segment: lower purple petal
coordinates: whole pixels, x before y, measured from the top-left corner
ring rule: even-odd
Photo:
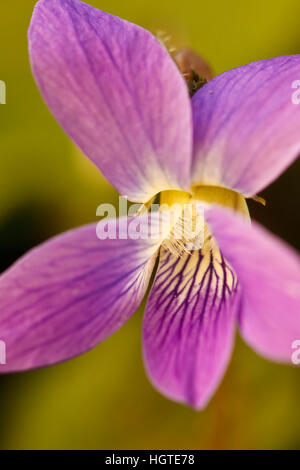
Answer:
[[[184,402],[198,409],[204,407],[220,382],[231,355],[234,339],[235,321],[239,299],[238,285],[235,274],[216,247],[212,250],[204,247],[202,251],[194,251],[181,257],[176,257],[166,250],[162,250],[158,271],[150,294],[145,313],[143,333],[144,339],[144,353],[147,371],[154,385],[164,394],[177,401]]]
[[[236,271],[241,287],[242,301],[239,321],[242,334],[245,339],[256,351],[270,359],[291,362],[291,358],[294,351],[293,343],[300,338],[300,268],[299,255],[281,241],[255,223],[251,227],[238,217],[223,209],[206,209],[206,218],[224,254]]]
[[[96,233],[96,225],[90,225],[66,233],[54,238],[31,251],[0,277],[0,339],[6,343],[7,363],[1,369],[2,373],[28,369],[55,363],[85,352],[110,335],[123,325],[137,309],[146,291],[155,260],[159,244],[158,240],[144,239],[135,240],[117,239],[98,240]],[[148,225],[146,216],[140,216],[141,227]],[[117,222],[111,218],[112,225]]]

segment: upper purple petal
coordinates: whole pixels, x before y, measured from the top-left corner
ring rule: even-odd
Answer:
[[[7,364],[1,368],[1,373],[27,369],[55,363],[87,351],[122,326],[137,309],[146,291],[156,257],[156,252],[159,246],[159,240],[154,238],[124,239],[98,239],[96,233],[96,225],[90,225],[66,233],[52,239],[27,254],[0,277],[0,339],[6,343]],[[147,216],[143,215],[134,220],[139,222],[142,233],[149,226]],[[157,221],[153,215],[152,225],[155,229]],[[115,219],[110,219],[112,230],[116,223]],[[98,227],[106,227],[102,221]],[[121,224],[126,226],[126,218]]]
[[[152,382],[162,393],[177,401],[184,402],[198,409],[204,407],[216,389],[223,375],[231,355],[234,340],[235,322],[239,300],[238,284],[235,273],[218,250],[207,247],[201,251],[194,251],[181,257],[176,257],[163,248],[158,269],[146,307],[143,330],[144,354],[147,371]]]
[[[163,189],[189,188],[192,145],[192,113],[186,85],[172,59],[152,34],[138,26],[98,10],[77,0],[40,0],[35,8],[29,32],[30,55],[33,72],[46,103],[66,132],[103,173],[119,192],[134,201],[144,202]]]
[[[296,101],[295,81],[300,80],[300,54],[259,61],[231,70],[216,77],[196,93],[193,98],[194,130],[194,151],[192,177],[194,183],[219,185],[231,188],[247,196],[254,195],[275,179],[290,165],[300,152],[300,100]]]
[[[299,255],[281,241],[266,231],[255,223],[250,226],[244,222],[241,218],[226,210],[214,208],[206,211],[206,218],[224,254],[236,271],[241,288],[242,306],[239,319],[242,335],[255,350],[268,358],[290,362],[293,351],[293,342],[300,339],[300,262]]]

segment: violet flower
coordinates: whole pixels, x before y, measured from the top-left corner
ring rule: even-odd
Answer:
[[[133,24],[95,9],[77,0],[42,0],[36,4],[29,32],[30,54],[33,72],[45,101],[64,130],[116,188],[132,201],[146,202],[160,192],[162,202],[194,200],[208,204],[206,211],[207,235],[202,249],[178,256],[151,239],[121,239],[100,241],[96,236],[95,225],[86,226],[56,237],[33,250],[0,277],[0,338],[7,344],[7,363],[0,372],[22,371],[63,361],[91,349],[122,326],[137,309],[145,294],[157,256],[159,263],[146,308],[143,327],[143,345],[146,368],[151,381],[166,396],[199,409],[204,407],[220,382],[231,355],[237,323],[244,339],[255,351],[272,360],[291,362],[292,344],[300,335],[299,257],[295,252],[255,223],[251,227],[239,213],[248,214],[245,198],[253,196],[279,176],[300,152],[300,107],[292,103],[292,83],[300,77],[300,55],[295,55],[260,61],[223,73],[206,84],[190,100],[185,80],[164,47],[147,31]],[[138,216],[142,226],[148,223],[143,213]]]

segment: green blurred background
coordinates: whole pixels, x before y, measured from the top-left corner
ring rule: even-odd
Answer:
[[[45,369],[21,374],[0,377],[0,449],[292,449],[300,448],[300,368],[272,364],[259,357],[238,338],[232,362],[222,384],[205,411],[197,412],[169,401],[152,389],[143,370],[140,333],[142,314],[141,309],[121,330],[91,352],[69,362]],[[0,270],[4,270],[19,256],[31,247],[56,233],[95,219],[95,210],[100,203],[116,201],[117,194],[92,165],[75,149],[46,108],[30,73],[26,34],[35,0],[1,2],[0,55],[0,79],[7,83],[7,104],[0,107]],[[94,6],[127,19],[155,32],[161,30],[171,34],[175,45],[191,46],[209,60],[216,73],[256,60],[280,55],[300,53],[300,0],[252,0],[248,2],[233,0],[211,2],[168,0],[145,2],[134,0],[95,0],[89,2]],[[266,208],[251,202],[250,207],[253,216],[274,232],[299,249],[298,233],[300,224],[298,204],[300,168],[298,161],[281,178],[262,194],[269,202]]]

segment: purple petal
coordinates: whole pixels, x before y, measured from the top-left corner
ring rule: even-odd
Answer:
[[[182,257],[176,257],[166,250],[162,250],[158,271],[148,301],[145,314],[143,331],[145,364],[151,381],[162,393],[177,401],[184,402],[198,409],[204,407],[219,384],[231,355],[233,345],[237,308],[239,301],[238,285],[235,274],[218,250],[205,248],[202,252],[195,251]]]
[[[131,200],[144,202],[163,189],[189,188],[192,145],[192,113],[186,85],[177,68],[167,52],[151,34],[140,27],[96,9],[77,0],[41,0],[35,8],[29,32],[30,54],[33,72],[46,103],[66,132],[103,173],[119,192]]]
[[[260,61],[231,70],[216,77],[197,92],[193,98],[194,134],[193,183],[220,185],[233,189],[247,196],[254,195],[274,180],[290,165],[300,152],[300,104],[295,104],[297,90],[291,87],[300,76],[300,54]]]
[[[31,251],[0,277],[0,339],[6,343],[7,357],[7,365],[1,368],[1,372],[18,371],[56,363],[87,351],[106,338],[124,324],[137,309],[146,291],[156,257],[156,253],[160,243],[157,239],[112,239],[98,240],[96,233],[96,225],[90,225],[66,233],[54,238]],[[138,218],[142,232],[149,224],[144,215]],[[110,219],[112,228],[117,221]],[[103,226],[105,222],[101,222],[97,229]]]
[[[299,255],[289,247],[259,226],[255,222],[251,227],[238,217],[223,209],[206,210],[206,218],[224,254],[235,270],[241,287],[242,307],[239,321],[242,334],[248,343],[258,352],[270,359],[291,362],[291,356],[293,352],[292,343],[300,338],[300,268]]]

